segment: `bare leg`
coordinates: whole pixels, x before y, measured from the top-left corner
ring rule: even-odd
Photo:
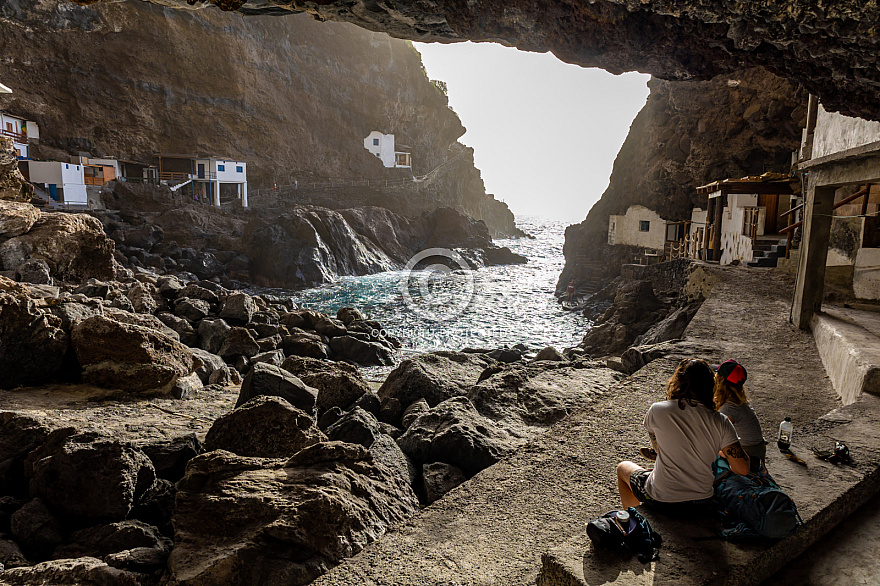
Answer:
[[[623,507],[635,507],[641,504],[633,492],[629,480],[634,471],[645,469],[630,461],[625,461],[618,464],[617,471],[618,489]]]

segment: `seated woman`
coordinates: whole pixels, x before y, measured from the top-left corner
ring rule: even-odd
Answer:
[[[731,359],[720,364],[715,376],[714,399],[715,408],[729,418],[734,425],[740,440],[743,449],[750,458],[750,467],[753,472],[758,472],[762,468],[766,455],[766,442],[763,436],[762,429],[756,414],[749,401],[744,385],[747,379],[747,373],[744,367],[736,361]]]
[[[734,426],[725,416],[715,411],[713,395],[715,376],[708,364],[701,360],[683,360],[667,383],[666,401],[655,403],[648,410],[644,423],[657,454],[655,469],[647,470],[630,461],[621,462],[617,467],[618,487],[623,507],[637,506],[643,502],[690,504],[707,504],[714,495],[712,463],[719,454],[727,460],[733,472],[745,475],[749,470],[749,460],[741,446]]]

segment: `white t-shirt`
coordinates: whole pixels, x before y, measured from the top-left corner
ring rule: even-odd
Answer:
[[[645,484],[645,490],[650,497],[661,502],[678,502],[703,499],[712,497],[714,477],[711,466],[720,450],[738,441],[736,429],[726,416],[708,408],[701,404],[691,405],[683,401],[684,409],[680,409],[678,400],[668,400],[652,404],[647,413],[644,422],[645,427],[656,436],[658,452],[654,470],[650,474]]]

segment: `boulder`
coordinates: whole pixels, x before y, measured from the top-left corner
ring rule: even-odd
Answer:
[[[108,318],[124,324],[129,324],[139,326],[153,330],[174,340],[179,340],[179,334],[173,329],[169,327],[160,319],[154,315],[136,313],[132,311],[120,309],[112,307],[104,308],[104,316]]]
[[[464,473],[457,467],[441,462],[436,462],[422,465],[422,476],[426,499],[427,504],[432,503],[454,488],[466,481]]]
[[[375,464],[369,451],[361,446],[336,442],[324,442],[305,448],[287,460],[246,458],[222,451],[209,452],[194,459],[179,486],[174,521],[176,540],[169,562],[171,582],[178,585],[259,583],[265,586],[291,586],[308,584],[329,567],[354,554],[383,535],[390,526],[418,512],[418,501],[409,485],[383,466]]]
[[[127,297],[131,302],[135,312],[142,314],[153,314],[158,310],[158,305],[151,293],[143,283],[134,283],[127,293]]]
[[[193,322],[197,322],[208,316],[210,312],[210,306],[208,302],[200,299],[186,298],[179,298],[174,304],[174,314],[178,316],[183,317]]]
[[[7,411],[0,413],[0,495],[15,495],[26,496],[28,492],[27,482],[24,472],[24,462],[27,455],[33,450],[43,444],[51,431],[50,427],[39,420],[27,415]]]
[[[522,359],[522,353],[519,349],[499,348],[486,353],[488,357],[501,363],[508,364],[521,361]]]
[[[247,328],[240,327],[232,327],[227,334],[218,352],[217,353],[226,360],[237,356],[243,356],[250,358],[254,356],[260,352],[260,348]]]
[[[10,523],[12,534],[21,546],[33,556],[40,557],[47,557],[63,540],[61,524],[40,498],[34,498],[13,514]]]
[[[321,341],[319,337],[313,335],[303,334],[293,334],[282,338],[281,346],[286,356],[300,356],[321,359],[327,359],[329,355],[329,347]]]
[[[173,300],[177,298],[180,291],[184,288],[184,284],[175,276],[168,275],[160,277],[157,281],[157,285],[161,294],[168,300]]]
[[[133,505],[155,483],[155,471],[151,462],[141,450],[124,444],[112,438],[94,433],[73,434],[71,429],[63,429],[51,433],[44,444],[29,454],[25,462],[25,471],[29,479],[31,495],[41,499],[60,519],[82,524],[106,521],[120,521],[126,518]]]
[[[176,493],[175,483],[165,479],[159,478],[153,487],[144,493],[140,500],[132,509],[128,519],[135,519],[156,527],[166,536],[173,536],[172,518]]]
[[[480,354],[441,351],[423,354],[404,361],[390,373],[386,380],[377,392],[382,402],[384,415],[390,423],[398,423],[402,409],[420,399],[424,398],[431,407],[452,397],[465,395],[477,381],[484,369],[496,362]],[[396,400],[396,405],[391,400]]]
[[[281,344],[282,339],[281,335],[278,334],[267,337],[259,338],[256,341],[262,353],[277,350]],[[260,335],[255,328],[249,328],[249,330],[256,335]],[[283,357],[283,350],[279,350],[279,351]]]
[[[203,384],[209,384],[212,373],[219,370],[225,370],[226,365],[221,357],[199,348],[190,348],[191,353],[201,362],[201,366],[195,371],[198,375]]]
[[[219,317],[227,320],[230,324],[241,326],[247,325],[252,319],[257,310],[256,303],[250,295],[241,292],[237,292],[228,296],[225,301]]]
[[[659,322],[650,327],[650,329],[636,339],[634,344],[641,345],[651,345],[682,338],[685,330],[703,302],[692,302],[675,310]]]
[[[318,421],[318,428],[325,432],[328,428],[342,417],[344,413],[341,408],[335,406],[326,410],[320,417]]]
[[[9,569],[21,567],[26,567],[31,565],[22,552],[17,544],[11,540],[0,537],[0,573],[5,569]]]
[[[84,283],[76,287],[73,291],[74,294],[80,294],[90,298],[106,299],[113,288],[110,283],[94,278],[90,278]]]
[[[72,344],[78,360],[83,369],[82,377],[84,382],[108,388],[116,388],[131,392],[162,390],[168,391],[176,380],[191,373],[201,365],[187,347],[172,338],[140,326],[122,323],[105,317],[93,316],[79,323],[73,328],[71,336]]]
[[[197,283],[187,283],[177,296],[180,298],[187,298],[203,300],[213,305],[219,304],[219,298],[217,294],[208,287],[203,286],[202,282]]]
[[[144,586],[146,579],[145,575],[115,568],[96,558],[87,557],[82,558],[54,560],[43,562],[33,566],[17,568],[0,572],[0,582],[9,584],[41,586],[45,585],[60,586]]]
[[[337,337],[331,338],[329,345],[331,349],[336,357],[345,360],[364,366],[389,366],[393,364],[393,359],[389,350],[385,347],[377,343],[364,341],[348,335],[343,335]]]
[[[309,414],[314,413],[318,390],[306,384],[298,378],[287,371],[266,363],[256,363],[243,379],[236,407],[239,407],[256,396],[263,395],[282,397],[293,406],[298,408]]]
[[[19,293],[11,293],[1,290],[8,283],[15,283],[0,276],[0,388],[8,389],[23,385],[28,386],[39,385],[51,380],[61,366],[69,344],[68,336],[61,327],[61,320],[50,314],[45,314],[37,309],[34,301]]]
[[[418,417],[397,440],[398,446],[418,465],[441,461],[457,466],[467,475],[471,476],[492,465],[511,453],[524,442],[511,436],[492,421],[480,415],[467,397],[453,397],[432,408],[429,412]]]
[[[345,410],[367,393],[371,393],[371,389],[355,367],[348,364],[297,356],[290,356],[284,362],[280,367],[296,376],[306,384],[318,390],[316,405],[319,414],[335,406]]]
[[[54,559],[87,557],[103,558],[107,555],[135,548],[147,548],[170,549],[170,541],[162,536],[156,528],[137,520],[126,520],[124,521],[94,526],[73,532],[66,543],[56,548],[53,555]]]
[[[28,203],[17,202],[0,199],[0,240],[17,237],[28,232],[39,219],[41,214],[40,210]]]
[[[116,275],[113,256],[114,244],[105,234],[100,220],[85,214],[72,214],[56,212],[44,212],[29,232],[3,243],[3,247],[15,247],[25,251],[27,258],[44,260],[51,267],[52,276],[57,280],[71,282],[83,282],[93,277],[100,279],[113,279]]]
[[[158,319],[169,328],[177,333],[180,341],[187,346],[191,348],[198,345],[199,341],[198,335],[188,320],[184,318],[176,316],[167,312],[162,312],[156,315]]]
[[[669,313],[667,305],[656,296],[651,281],[644,280],[625,284],[616,289],[613,304],[595,322],[580,344],[586,353],[596,356],[619,354],[632,344],[638,336],[642,335],[653,325]]]
[[[160,226],[149,223],[145,223],[138,226],[129,228],[125,230],[124,237],[124,241],[127,246],[139,248],[149,251],[156,245],[162,241],[164,237],[164,231]]]
[[[252,357],[251,363],[254,364],[260,362],[271,364],[275,366],[281,367],[285,360],[284,354],[282,350],[272,350],[270,351],[262,352]]]
[[[54,282],[50,274],[50,268],[46,261],[39,259],[30,259],[18,265],[15,269],[16,279],[20,282],[51,285]]]
[[[133,572],[160,575],[165,571],[172,544],[171,540],[165,540],[157,547],[137,547],[104,556],[105,562],[112,567]]]
[[[345,325],[348,325],[356,321],[363,321],[365,318],[359,310],[353,307],[343,307],[338,310],[335,318]]]
[[[222,319],[216,319],[202,319],[198,326],[199,347],[208,352],[214,354],[218,354],[228,333],[232,328]]]
[[[401,421],[403,428],[405,429],[409,427],[413,421],[423,414],[430,411],[430,407],[425,399],[422,398],[408,406],[404,411]]]
[[[356,408],[342,416],[326,429],[327,437],[331,440],[362,445],[370,450],[373,455],[374,461],[382,463],[410,484],[415,480],[416,469],[393,439],[385,434],[379,421],[370,413],[360,408]]]
[[[303,448],[326,440],[326,436],[316,427],[315,422],[307,413],[294,407],[283,398],[275,396],[256,396],[231,412],[217,419],[208,431],[205,442],[205,450],[224,450],[243,456],[271,458],[281,458],[291,456]]]
[[[68,332],[73,326],[87,318],[96,315],[104,316],[104,310],[103,306],[96,302],[87,304],[70,301],[67,301],[51,306],[50,311],[61,320],[62,328]]]
[[[547,346],[537,353],[533,360],[534,361],[557,361],[566,362],[569,360],[564,355],[555,348],[551,346]]]
[[[194,372],[186,376],[178,377],[171,387],[170,394],[173,398],[182,400],[190,397],[190,396],[203,389],[203,384],[197,373]]]
[[[202,444],[193,432],[192,434],[178,436],[169,440],[155,442],[141,445],[140,448],[152,463],[157,477],[175,482],[183,477],[186,465],[189,460],[203,452]]]
[[[347,331],[346,327],[339,321],[326,316],[324,316],[314,324],[314,329],[317,333],[330,338],[345,335]]]

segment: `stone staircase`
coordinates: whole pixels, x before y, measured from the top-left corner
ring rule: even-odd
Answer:
[[[784,239],[770,238],[763,238],[759,237],[753,245],[753,260],[745,264],[750,267],[777,267],[777,259],[785,257],[786,244]]]

